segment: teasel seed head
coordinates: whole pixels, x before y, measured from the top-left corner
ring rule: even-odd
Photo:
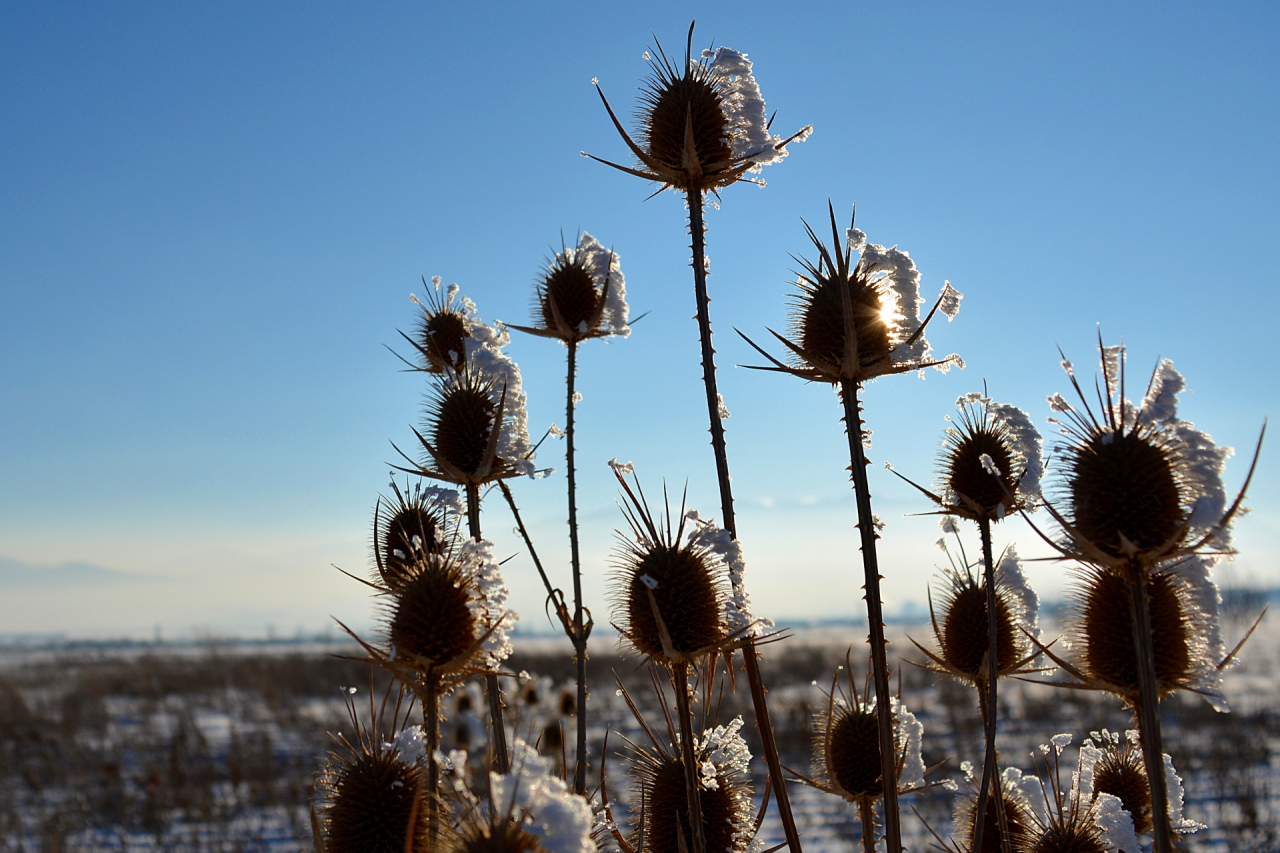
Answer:
[[[999,810],[1003,808],[1010,846],[1014,850],[1021,851],[1031,833],[1033,818],[1029,804],[1017,786],[1016,781],[1020,779],[1020,773],[1005,771],[1001,779],[1000,796],[990,796],[987,801],[984,819],[982,844],[980,849],[973,848],[973,839],[976,833],[977,786],[974,782],[972,765],[967,762],[962,765],[973,791],[962,795],[957,799],[954,818],[955,834],[959,836],[958,843],[952,844],[957,850],[966,853],[1001,853],[1004,849],[1000,832]]]
[[[1158,562],[1210,549],[1219,553],[1229,547],[1228,527],[1241,504],[1244,489],[1228,509],[1221,474],[1230,449],[1216,447],[1209,436],[1177,417],[1176,402],[1185,382],[1167,359],[1158,365],[1140,406],[1125,398],[1125,347],[1104,345],[1098,340],[1104,382],[1098,387],[1096,413],[1076,378],[1070,361],[1062,361],[1082,407],[1078,409],[1058,393],[1048,398],[1065,438],[1059,449],[1064,459],[1060,487],[1066,512],[1048,507],[1066,534],[1060,547],[1067,555],[1099,565],[1145,569]]]
[[[743,720],[739,717],[728,725],[715,727],[696,739],[695,754],[699,769],[699,797],[707,852],[746,853],[754,836],[754,818],[748,769],[750,755],[739,733]],[[689,823],[686,778],[678,748],[670,754],[633,747],[627,754],[632,776],[641,789],[634,806],[643,849],[657,853],[680,853],[692,849],[693,841]]]
[[[508,388],[495,377],[477,369],[466,368],[460,373],[450,373],[437,379],[431,394],[425,427],[429,438],[415,431],[420,443],[427,452],[427,458],[412,473],[466,486],[477,486],[515,475],[520,467],[500,454],[504,436],[516,427],[509,418]]]
[[[959,416],[946,431],[941,455],[940,498],[934,498],[951,514],[973,519],[984,518],[995,522],[1011,512],[1034,509],[1040,494],[1040,480],[1043,470],[1040,434],[1027,414],[1015,406],[995,402],[984,394],[973,392],[956,399]]]
[[[451,284],[444,295],[441,294],[441,278],[435,275],[425,291],[425,300],[419,300],[415,294],[411,298],[421,309],[414,335],[401,334],[416,350],[418,358],[416,369],[437,374],[461,370],[467,359],[466,342],[470,337],[472,307],[469,300],[458,298],[458,285]]]
[[[396,590],[388,627],[388,640],[398,656],[408,656],[424,667],[429,667],[443,674],[457,672],[466,668],[475,654],[482,629],[472,608],[472,599],[479,594],[473,580],[461,565],[448,559],[424,558],[415,563],[406,582]]]
[[[535,325],[527,327],[510,324],[510,328],[539,336],[556,338],[566,343],[614,335],[625,337],[630,334],[624,277],[616,254],[605,248],[591,235],[584,232],[574,247],[562,247],[547,264],[537,281],[533,308]]]
[[[455,543],[462,507],[457,491],[424,486],[420,483],[402,490],[393,478],[390,485],[395,498],[379,497],[375,506],[372,537],[376,579],[389,589],[399,588],[408,578],[410,568],[419,556],[448,553]]]
[[[1137,729],[1122,734],[1105,730],[1092,732],[1082,747],[1080,759],[1080,786],[1094,795],[1108,794],[1117,798],[1132,820],[1135,833],[1140,836],[1149,834],[1152,829],[1153,806],[1150,786]],[[1183,791],[1180,777],[1174,770],[1170,756],[1163,754],[1163,765],[1171,827],[1176,833],[1189,834],[1205,827],[1201,824],[1184,818],[1182,813]]]
[[[937,302],[922,322],[919,315],[919,273],[906,251],[867,243],[865,234],[850,224],[843,241],[829,202],[832,243],[828,248],[806,221],[805,230],[818,252],[817,262],[801,259],[789,338],[769,330],[788,349],[792,362],[784,364],[747,338],[748,342],[772,364],[758,369],[786,372],[807,380],[834,383],[861,383],[876,377],[934,367],[946,372],[953,365],[963,368],[963,359],[954,354],[936,360],[924,335],[925,328],[939,308],[950,319],[958,313],[962,296],[947,282]]]
[[[639,161],[634,168],[591,157],[620,170],[683,191],[704,193],[750,178],[744,176],[786,156],[786,146],[793,141],[803,141],[812,130],[807,126],[786,140],[770,135],[765,105],[745,54],[723,47],[713,53],[707,50],[696,61],[692,54],[693,25],[690,26],[683,65],[670,60],[659,43],[651,74],[641,95],[638,112],[639,144],[626,132],[597,84],[597,90],[618,132]]]
[[[680,521],[673,534],[668,505],[664,525],[655,522],[636,479],[634,492],[618,472],[627,502],[623,509],[632,530],[629,537],[618,532],[621,548],[616,560],[614,603],[615,626],[635,651],[665,666],[688,661],[723,649],[733,642],[725,614],[727,569],[716,552],[702,543],[695,528],[686,536],[686,516],[682,505]]]

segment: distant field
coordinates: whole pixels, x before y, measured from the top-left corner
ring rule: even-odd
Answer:
[[[279,643],[176,647],[133,645],[10,649],[0,653],[0,851],[292,851],[309,844],[308,806],[314,775],[335,731],[348,727],[338,687],[355,684],[365,700],[370,678],[368,665],[330,655],[353,652],[349,647]],[[1188,814],[1212,828],[1192,838],[1188,850],[1269,851],[1280,847],[1280,635],[1266,623],[1247,649],[1244,664],[1229,672],[1227,694],[1236,713],[1219,716],[1199,699],[1178,696],[1164,705],[1166,739],[1188,792]],[[856,631],[835,627],[805,631],[767,649],[766,674],[785,764],[807,769],[808,721],[820,694],[813,681],[826,686]],[[1030,769],[1026,753],[1058,732],[1073,731],[1077,742],[1092,729],[1125,729],[1126,717],[1109,697],[1012,682],[1001,690],[1012,713],[1002,714],[1002,761]],[[982,738],[971,695],[930,673],[900,665],[903,700],[925,724],[925,765],[950,760],[936,776],[958,778],[960,759],[980,759]],[[510,691],[511,724],[521,735],[534,740],[553,716],[557,689],[572,677],[563,640],[525,640],[510,665],[542,678],[523,682],[536,690]],[[637,731],[615,690],[614,671],[641,701],[652,705],[646,674],[599,642],[590,662],[595,743],[611,728],[610,752],[619,746],[617,734]],[[793,797],[808,847],[816,853],[856,850],[856,816],[839,801],[797,785]],[[938,789],[905,799],[945,838],[954,795]],[[443,737],[453,743],[484,743],[482,717],[451,712]],[[902,633],[926,640],[927,625],[891,630],[894,652],[918,660]],[[626,802],[624,765],[611,759],[608,774],[611,799]],[[906,817],[909,849],[923,851],[930,838],[920,820]],[[726,692],[720,718],[749,713],[749,699]],[[781,840],[780,827],[767,818],[763,831],[769,846]]]

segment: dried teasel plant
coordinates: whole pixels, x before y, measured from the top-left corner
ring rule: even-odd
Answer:
[[[817,262],[800,261],[804,269],[798,276],[799,293],[791,321],[795,341],[771,331],[792,355],[790,365],[772,356],[740,332],[743,338],[771,363],[757,368],[790,374],[811,381],[826,381],[838,387],[842,398],[860,532],[873,672],[877,702],[882,708],[890,702],[890,691],[876,546],[878,519],[872,511],[866,469],[865,444],[870,434],[863,429],[859,391],[866,379],[934,367],[942,371],[964,363],[957,354],[935,359],[923,332],[939,309],[951,320],[958,312],[962,296],[947,283],[938,300],[922,322],[919,315],[919,273],[906,251],[866,243],[866,235],[851,224],[842,242],[831,202],[828,206],[833,242],[829,249],[805,222],[805,229],[820,254]],[[901,851],[901,828],[895,785],[888,785],[885,796],[886,839],[890,853]],[[892,735],[887,718],[880,723],[881,752],[886,779],[892,775]]]
[[[413,334],[399,333],[416,351],[417,362],[401,359],[412,369],[424,372],[440,374],[460,371],[467,360],[467,341],[472,338],[470,329],[475,321],[473,303],[464,297],[459,298],[459,285],[450,284],[442,297],[441,292],[442,278],[434,275],[428,287],[424,276],[424,299],[419,299],[416,294],[411,294],[411,300],[422,309]]]
[[[858,691],[847,653],[845,666],[838,668],[825,695],[826,702],[814,714],[811,776],[796,775],[806,784],[854,804],[859,810],[862,846],[867,853],[877,850],[876,802],[884,800],[885,788],[880,736],[881,728],[879,705],[872,694],[870,677]],[[897,794],[924,789],[926,772],[921,755],[923,728],[917,719],[901,702],[899,697],[891,697],[888,716],[894,747],[890,757]],[[843,671],[846,683],[840,684]]]
[[[955,804],[951,840],[945,841],[925,823],[945,853],[1000,853],[1024,850],[1035,822],[1031,805],[1021,790],[1022,773],[1015,768],[1007,768],[999,775],[992,795],[986,798],[984,807],[979,808],[979,788],[972,763],[965,761],[960,765],[969,790],[959,796]],[[978,814],[984,815],[979,829]]]
[[[1081,386],[1069,361],[1062,362],[1079,402],[1079,409],[1059,393],[1048,398],[1064,437],[1059,448],[1063,461],[1058,500],[1045,503],[1061,530],[1060,538],[1044,537],[1066,557],[1081,561],[1075,629],[1084,649],[1069,662],[1051,654],[1053,660],[1077,678],[1077,686],[1112,691],[1134,710],[1152,793],[1155,851],[1165,853],[1174,849],[1162,765],[1159,697],[1182,686],[1213,696],[1212,674],[1236,654],[1219,657],[1216,591],[1208,574],[1215,559],[1230,550],[1229,527],[1238,514],[1257,461],[1257,450],[1239,494],[1228,507],[1221,474],[1231,449],[1217,447],[1208,435],[1177,416],[1177,398],[1186,383],[1168,359],[1159,362],[1140,405],[1126,399],[1125,347],[1105,345],[1099,335],[1102,381],[1096,384],[1096,410]]]
[[[400,690],[388,712],[389,691],[378,707],[370,689],[369,723],[363,722],[355,706],[355,688],[342,688],[352,735],[334,734],[335,746],[331,749],[316,781],[317,798],[311,809],[312,838],[317,853],[419,853],[436,849],[429,825],[429,797],[420,728],[407,726],[413,703]]]
[[[376,581],[388,588],[394,588],[408,580],[411,568],[421,554],[438,555],[457,540],[459,520],[464,512],[460,496],[455,490],[424,486],[419,481],[410,489],[407,483],[403,490],[392,477],[389,485],[395,498],[379,496],[375,505],[371,540]]]
[[[593,624],[583,603],[577,509],[575,447],[575,413],[579,395],[575,390],[578,344],[588,339],[614,335],[626,338],[630,333],[624,279],[616,253],[605,249],[591,234],[583,233],[573,248],[563,246],[540,275],[535,291],[534,309],[536,325],[528,327],[511,325],[516,330],[561,340],[567,347],[566,410],[566,460],[570,554],[574,599],[572,622],[561,612],[562,626],[574,647],[578,685],[578,705],[584,710],[577,718],[576,754],[574,788],[579,795],[586,795],[587,773],[587,688],[586,683],[587,643]],[[508,489],[503,490],[515,514],[519,515]],[[548,593],[555,601],[557,592],[548,585]]]
[[[624,686],[619,689],[649,743],[646,747],[623,737],[626,749],[622,754],[635,790],[631,797],[634,830],[629,837],[620,832],[609,801],[608,788],[602,769],[601,790],[602,806],[598,821],[598,840],[604,843],[609,835],[624,853],[685,853],[698,849],[728,853],[747,853],[752,849],[770,799],[767,791],[758,813],[754,810],[749,770],[750,752],[740,733],[744,721],[739,716],[726,725],[704,726],[701,736],[680,733],[672,718],[658,675],[650,663],[650,672],[666,723],[665,737],[649,724]],[[692,777],[696,794],[691,798],[689,784]],[[712,692],[708,679],[707,697]]]
[[[725,47],[705,52],[695,62],[692,50],[694,23],[690,23],[683,65],[676,64],[658,47],[653,70],[638,105],[639,144],[626,131],[597,85],[598,91],[613,124],[638,162],[634,168],[594,158],[619,170],[658,183],[658,192],[669,188],[686,196],[695,297],[706,403],[719,488],[723,529],[734,539],[738,537],[723,422],[728,413],[717,387],[707,285],[708,265],[705,249],[704,204],[708,195],[742,180],[764,185],[749,175],[786,156],[788,143],[806,139],[812,128],[807,126],[785,140],[771,135],[765,104],[746,55]],[[780,817],[791,853],[802,853],[786,787],[786,779],[777,748],[754,638],[747,636],[743,648],[744,666]]]
[[[1151,792],[1140,744],[1140,733],[1134,729],[1122,734],[1104,729],[1090,733],[1081,748],[1080,763],[1081,786],[1096,794],[1109,794],[1118,798],[1131,819],[1137,836],[1150,835],[1153,829]],[[1168,794],[1168,814],[1171,827],[1178,835],[1196,832],[1206,827],[1183,816],[1183,797],[1182,780],[1174,768],[1171,757],[1166,752],[1163,756],[1163,773]]]

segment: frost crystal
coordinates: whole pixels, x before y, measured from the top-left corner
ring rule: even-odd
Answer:
[[[491,806],[498,815],[510,815],[539,840],[539,847],[547,853],[595,853],[596,845],[591,836],[593,819],[591,806],[586,799],[570,792],[565,782],[556,777],[551,762],[522,740],[516,738],[512,751],[512,772],[509,776],[490,773]]]
[[[1225,658],[1225,646],[1222,638],[1219,609],[1221,598],[1218,589],[1211,576],[1211,570],[1216,561],[1212,556],[1192,555],[1157,566],[1157,571],[1165,573],[1178,585],[1179,598],[1186,610],[1184,616],[1192,629],[1187,634],[1188,649],[1194,671],[1188,685],[1204,697],[1217,712],[1229,712],[1229,706],[1222,692],[1222,674],[1217,664]]]
[[[949,281],[944,283],[944,287],[939,306],[939,310],[947,317],[949,321],[955,318],[960,309],[960,305],[963,295],[952,287]]]
[[[626,288],[625,277],[622,272],[618,255],[605,247],[589,233],[583,232],[576,247],[570,247],[557,254],[557,261],[562,265],[570,265],[579,258],[585,262],[585,267],[591,276],[597,291],[603,294],[608,290],[600,325],[614,335],[628,337],[631,331],[628,324],[629,308],[626,298]]]
[[[615,457],[607,463],[612,470],[618,475],[634,474],[634,464],[630,462],[619,463]]]
[[[725,602],[727,622],[732,633],[743,632],[746,636],[761,637],[775,624],[770,620],[756,617],[752,614],[750,596],[745,587],[745,560],[740,543],[731,536],[728,531],[718,527],[713,521],[702,518],[697,510],[689,510],[685,517],[696,525],[690,541],[707,548],[721,558],[728,568],[731,585],[731,596]]]
[[[1039,636],[1038,619],[1039,598],[1030,586],[1022,568],[1015,546],[1011,545],[1005,549],[996,568],[995,574],[997,587],[1011,596],[1017,612],[1012,614],[1019,625],[1034,636]]]
[[[1022,468],[1024,472],[1018,484],[1020,493],[1027,498],[1034,499],[1040,496],[1040,483],[1044,470],[1042,450],[1042,438],[1028,414],[1016,406],[988,401],[986,405],[988,413],[998,422],[1002,422],[1015,457],[1013,461],[1015,469]]]
[[[731,416],[724,402],[723,396],[717,393],[718,415],[720,419],[727,419]]]
[[[535,470],[532,447],[529,439],[526,401],[519,368],[502,350],[510,341],[510,334],[504,326],[484,324],[475,312],[474,304],[464,298],[463,303],[467,308],[465,315],[469,337],[465,339],[467,370],[496,383],[496,395],[501,395],[505,389],[504,417],[497,445],[497,455],[511,465],[518,474],[532,476]]]
[[[1114,795],[1103,793],[1095,798],[1093,808],[1095,821],[1101,833],[1101,840],[1108,850],[1122,851],[1122,853],[1139,853],[1140,849],[1134,828],[1132,816],[1123,807],[1122,801]]]
[[[709,50],[702,55],[712,60],[710,64],[711,73],[720,79],[723,107],[729,130],[731,150],[736,161],[749,161],[752,165],[750,171],[757,172],[765,165],[781,160],[787,155],[786,149],[777,147],[784,140],[769,134],[766,106],[752,72],[753,65],[746,55],[723,46],[712,55]]]
[[[493,545],[490,541],[469,539],[460,546],[459,555],[463,565],[471,567],[474,571],[479,594],[470,603],[471,610],[479,624],[489,633],[483,645],[482,664],[488,668],[495,668],[512,653],[513,649],[507,632],[519,618],[518,614],[505,608],[508,595],[508,590],[501,576],[499,564],[495,561],[492,552]]]
[[[386,751],[396,750],[403,761],[410,764],[416,763],[425,755],[426,745],[426,734],[421,726],[413,726],[400,731],[391,742],[382,742],[382,749]]]

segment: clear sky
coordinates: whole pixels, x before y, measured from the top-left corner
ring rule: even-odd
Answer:
[[[784,328],[795,256],[810,252],[801,224],[858,205],[858,223],[873,242],[901,246],[917,260],[929,298],[949,279],[966,297],[957,320],[930,328],[935,350],[962,353],[967,370],[882,380],[865,391],[889,608],[921,601],[940,555],[935,520],[902,517],[929,508],[880,463],[927,483],[954,398],[987,382],[993,397],[1025,407],[1048,435],[1046,395],[1066,388],[1056,344],[1082,368],[1093,362],[1097,330],[1129,345],[1134,376],[1169,356],[1188,379],[1180,413],[1240,452],[1227,468],[1228,489],[1238,488],[1263,417],[1280,414],[1273,342],[1280,165],[1280,8],[1269,4],[736,4],[640,4],[3,4],[0,22],[0,632],[57,631],[78,634],[319,629],[331,615],[366,626],[374,611],[363,589],[330,566],[365,571],[373,503],[420,413],[424,383],[386,351],[415,320],[409,297],[432,274],[460,284],[487,320],[528,321],[532,279],[554,246],[584,228],[620,254],[633,313],[651,312],[628,340],[585,345],[580,363],[580,501],[588,600],[603,625],[613,528],[621,524],[607,459],[631,459],[652,493],[666,480],[707,515],[719,516],[703,403],[682,200],[578,155],[630,160],[589,83],[595,76],[622,116],[630,115],[653,35],[677,52],[692,16],[698,45],[726,45],[748,53],[779,132],[814,124],[813,137],[763,173],[768,187],[731,186],[708,216],[712,306],[740,526],[757,610],[781,621],[861,613],[853,508],[837,400],[827,387],[733,367],[759,361],[732,332]],[[1237,581],[1280,583],[1280,446],[1265,447],[1230,576]],[[535,430],[564,420],[564,350],[553,341],[517,337],[508,351],[522,366]],[[553,577],[568,587],[564,477],[514,484]],[[539,587],[500,500],[490,500],[483,523],[503,556],[524,628],[545,629]],[[1039,562],[1030,577],[1047,598],[1061,594],[1065,568]],[[1038,555],[1034,532],[1019,520],[1002,525],[997,537]],[[549,440],[537,461],[563,470],[563,444]]]

